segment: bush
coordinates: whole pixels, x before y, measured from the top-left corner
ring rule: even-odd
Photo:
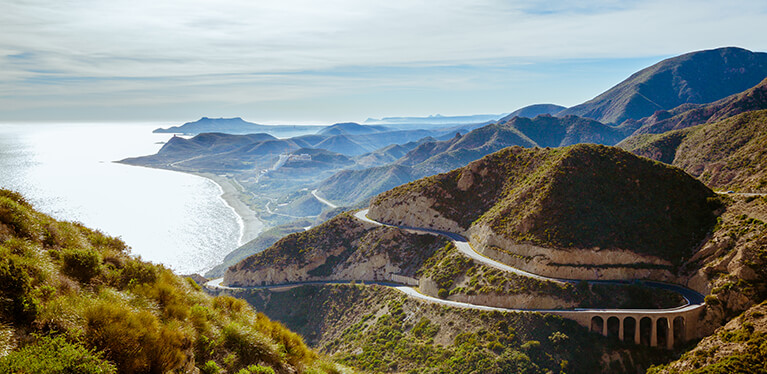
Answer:
[[[210,360],[212,361],[207,361],[204,365],[200,367],[200,372],[203,374],[218,374],[222,372],[222,368],[214,361]]]
[[[449,293],[445,288],[440,288],[438,291],[438,297],[444,299],[448,297]]]
[[[91,351],[80,345],[67,342],[64,338],[60,337],[44,337],[35,343],[13,352],[4,357],[0,358],[0,373],[47,373],[56,374],[60,373],[97,374],[115,373],[116,369],[111,363],[103,359],[100,352]]]
[[[102,261],[101,253],[90,249],[69,248],[71,249],[64,249],[61,253],[61,259],[63,263],[62,269],[64,273],[84,283],[88,282],[94,277],[100,273]]]
[[[104,350],[111,361],[115,362],[123,372],[167,372],[178,368],[186,358],[184,351],[192,345],[182,332],[170,326],[162,326],[154,315],[147,311],[133,311],[126,306],[103,302],[91,308],[85,313],[86,321],[86,336],[90,345]]]
[[[263,334],[249,327],[235,323],[231,323],[223,328],[223,341],[225,346],[236,354],[241,363],[245,365],[260,362],[265,362],[271,364],[279,364],[280,358],[277,352],[277,347]]]
[[[17,321],[26,321],[34,319],[39,309],[39,301],[29,294],[32,283],[32,278],[29,274],[34,272],[28,266],[20,263],[17,256],[12,255],[6,258],[0,259],[0,313],[10,316]]]
[[[25,204],[10,198],[0,195],[0,224],[4,224],[11,228],[16,235],[27,238],[32,238],[37,236],[39,230],[38,229],[37,221],[30,210]]]

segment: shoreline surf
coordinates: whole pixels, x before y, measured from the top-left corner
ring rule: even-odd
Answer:
[[[192,172],[190,173],[210,180],[216,184],[222,191],[221,197],[229,208],[233,210],[240,226],[240,235],[238,247],[257,237],[265,229],[265,224],[261,221],[253,210],[249,207],[238,197],[239,191],[232,181],[227,177],[218,175],[211,173],[204,173]]]

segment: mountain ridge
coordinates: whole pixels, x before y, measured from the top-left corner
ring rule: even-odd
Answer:
[[[751,88],[767,77],[767,53],[753,52],[738,47],[726,47],[717,49],[692,52],[682,55],[669,58],[633,74],[625,80],[591,100],[562,111],[558,115],[572,114],[597,120],[604,123],[620,124],[628,119],[638,119],[650,116],[658,110],[668,110],[686,103],[708,103]]]

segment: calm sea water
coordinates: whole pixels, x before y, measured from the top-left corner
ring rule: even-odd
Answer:
[[[155,153],[171,135],[167,134],[152,134],[151,130],[166,124],[0,124],[0,187],[19,191],[41,211],[61,220],[78,221],[111,235],[121,237],[132,249],[132,253],[152,262],[164,264],[179,273],[203,272],[220,263],[224,256],[238,246],[241,232],[241,220],[220,197],[222,192],[219,186],[207,179],[182,173],[117,164],[113,162],[124,158]]]

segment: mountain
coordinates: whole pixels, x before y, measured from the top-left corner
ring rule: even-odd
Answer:
[[[344,205],[352,205],[393,187],[423,177],[443,172],[463,166],[486,155],[506,147],[516,145],[526,147],[555,147],[581,143],[614,144],[626,136],[626,131],[620,128],[605,125],[596,121],[573,116],[555,117],[548,115],[542,115],[535,118],[513,117],[509,121],[490,124],[474,130],[464,135],[456,134],[448,140],[423,142],[408,152],[391,165],[377,166],[371,169],[344,170],[322,182],[318,189],[326,198]]]
[[[269,169],[278,161],[278,157],[303,148],[321,149],[349,156],[359,156],[393,144],[408,143],[433,136],[444,137],[446,133],[442,130],[401,130],[378,132],[372,134],[342,135],[318,134],[279,139],[271,135],[262,133],[258,134],[239,135],[220,133],[202,133],[188,139],[174,136],[154,155],[131,158],[120,161],[127,164],[177,169],[187,171],[212,172],[218,173],[257,169]],[[346,129],[371,126],[341,124],[337,129]],[[351,132],[365,132],[360,129]],[[382,130],[386,128],[376,127]]]
[[[650,116],[657,111],[673,109],[683,104],[690,103],[694,104],[709,103],[751,88],[767,77],[767,53],[753,52],[740,48],[729,47],[716,49],[694,52],[664,60],[632,75],[622,82],[593,99],[562,111],[559,115],[575,115],[596,120],[605,123],[619,124],[628,119],[638,119]]]
[[[339,153],[351,155],[357,155],[365,153],[371,150],[370,148],[356,142],[346,135],[334,135],[326,139],[315,145],[315,147]]]
[[[158,152],[168,155],[175,154],[212,154],[231,151],[240,147],[244,144],[255,143],[278,139],[270,135],[263,133],[237,136],[221,133],[203,133],[195,136],[189,139],[175,136],[168,140]]]
[[[521,117],[511,118],[505,125],[513,128],[526,136],[540,147],[558,147],[582,143],[589,143],[611,145],[615,144],[627,135],[622,129],[606,125],[596,121],[571,115],[559,117],[553,117],[549,115],[541,115],[532,119]]]
[[[712,188],[731,189],[740,191],[763,192],[767,191],[767,109],[743,113],[720,121],[655,135],[648,134],[635,136],[621,143],[621,147],[636,154],[676,166],[696,177]]]
[[[431,137],[427,137],[414,142],[410,142],[403,144],[393,144],[375,151],[358,156],[356,159],[359,165],[365,168],[370,167],[379,166],[395,162],[397,160],[402,157],[421,143],[435,141],[437,140]]]
[[[390,131],[392,130],[384,126],[362,125],[351,122],[349,123],[338,123],[321,129],[317,134],[322,135],[353,135],[368,134],[380,132]]]
[[[634,134],[657,134],[689,127],[704,123],[715,122],[748,111],[767,109],[767,78],[757,85],[745,91],[727,97],[709,104],[685,104],[668,111],[657,111],[651,116],[642,119],[635,122],[631,127],[639,127]]]
[[[535,104],[533,105],[527,106],[514,111],[506,116],[499,119],[497,122],[506,122],[510,120],[515,117],[519,117],[534,118],[540,115],[554,115],[568,108],[553,104]]]
[[[490,121],[496,121],[505,115],[501,114],[486,114],[478,115],[456,116],[444,116],[438,114],[425,117],[385,117],[380,119],[368,118],[363,123],[370,124],[393,125],[406,125],[410,126],[417,125],[452,125],[463,124],[482,123]]]
[[[477,246],[530,244],[543,247],[580,249],[625,250],[677,264],[690,253],[714,223],[714,216],[707,200],[715,194],[699,182],[678,169],[638,157],[616,148],[582,144],[556,149],[510,147],[487,156],[464,167],[450,172],[429,177],[393,189],[375,197],[371,203],[369,216],[380,221],[418,227],[429,227],[456,232],[478,240]]]
[[[228,371],[296,373],[301,371],[336,372],[333,364],[320,362],[317,354],[306,346],[301,337],[249,307],[245,302],[228,296],[210,297],[190,278],[181,278],[165,267],[145,262],[131,255],[128,247],[118,238],[110,237],[76,223],[58,221],[38,212],[19,194],[0,189],[0,320],[4,321],[0,327],[0,373],[114,373],[221,372],[223,367]]]
[[[229,118],[213,118],[203,117],[195,122],[187,122],[180,126],[173,126],[165,129],[161,128],[155,129],[153,133],[170,133],[195,134],[215,132],[233,134],[270,133],[286,135],[284,134],[311,133],[320,130],[323,126],[287,125],[262,125],[244,121],[241,117]]]

